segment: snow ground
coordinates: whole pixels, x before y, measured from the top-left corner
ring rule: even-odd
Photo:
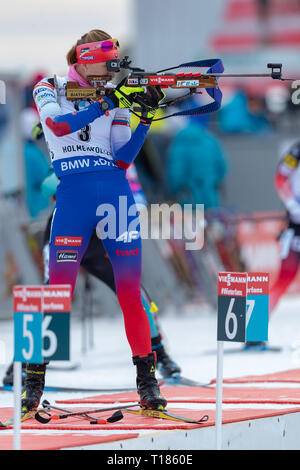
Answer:
[[[47,369],[46,382],[48,386],[54,385],[98,388],[115,387],[135,387],[135,369],[131,361],[131,352],[126,339],[122,318],[95,318],[93,326],[94,340],[94,348],[82,353],[82,333],[81,324],[77,317],[71,321],[71,363],[81,365],[78,369],[71,371]],[[208,354],[209,351],[216,351],[216,335],[217,319],[214,313],[202,307],[190,306],[180,313],[171,310],[160,317],[161,326],[169,353],[180,365],[184,376],[205,383],[216,377],[216,353]],[[300,367],[300,296],[285,298],[271,319],[269,330],[269,344],[283,347],[281,352],[246,353],[224,354],[224,378],[236,377],[244,375],[271,373]],[[6,364],[0,364],[0,382],[12,357],[13,345],[13,321],[2,321],[0,325],[0,340],[4,342],[5,348]],[[94,395],[90,392],[80,393],[45,392],[44,397],[51,402],[64,398],[76,398]],[[224,405],[224,408],[290,408],[292,405],[259,405]],[[0,391],[0,407],[13,406],[13,396],[12,392]],[[294,387],[298,384],[258,384],[254,386],[273,387],[279,386]],[[199,404],[172,404],[172,407],[199,408]],[[240,348],[241,344],[225,343],[224,349]],[[205,409],[213,409],[216,405],[204,404]],[[60,367],[66,364],[55,362],[52,366]],[[100,435],[105,432],[93,431]]]
[[[110,387],[135,387],[135,369],[131,361],[131,352],[125,336],[122,318],[95,318],[93,326],[94,340],[94,349],[89,349],[86,353],[82,353],[82,333],[80,321],[76,317],[71,323],[71,363],[81,365],[78,369],[71,371],[48,369],[46,382],[48,386],[54,385],[101,388]],[[170,311],[160,317],[161,328],[165,337],[164,341],[170,354],[181,366],[183,375],[197,381],[207,382],[216,377],[216,331],[217,319],[215,314],[206,309],[189,306],[185,311],[180,314]],[[224,378],[235,377],[243,375],[270,373],[300,367],[300,296],[284,299],[272,318],[269,327],[269,344],[284,347],[281,352],[245,353],[224,354]],[[6,364],[0,364],[0,381],[4,375],[7,365],[11,359],[13,348],[13,321],[2,321],[0,325],[0,340],[4,342],[5,350]],[[0,397],[0,406],[8,406],[11,402],[11,393],[1,392]],[[241,347],[241,343],[224,343],[224,350]],[[59,368],[69,363],[51,362],[51,366]],[[58,399],[58,392],[47,392],[50,396],[55,394]]]

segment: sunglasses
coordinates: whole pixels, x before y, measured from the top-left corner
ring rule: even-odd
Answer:
[[[102,41],[100,44],[101,49],[104,51],[110,50],[115,47],[117,48],[121,47],[119,45],[119,41],[116,39],[112,39],[110,40]]]
[[[119,41],[116,39],[107,39],[109,40],[87,43],[76,46],[77,59],[78,63],[96,63],[105,62],[109,60],[119,60],[119,51],[118,53]]]
[[[81,51],[81,55],[85,54],[88,50],[89,53],[98,49],[100,49],[104,52],[112,50],[114,48],[118,48],[119,46],[119,41],[116,39],[108,39],[110,40],[101,41],[93,43],[91,43],[91,46],[86,49],[82,49]]]

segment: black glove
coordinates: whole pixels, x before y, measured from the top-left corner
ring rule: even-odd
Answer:
[[[43,138],[43,131],[42,126],[40,122],[39,122],[35,124],[32,130],[32,135],[34,138],[35,139],[39,140],[42,136]]]
[[[165,94],[159,86],[147,86],[146,93],[142,94],[138,94],[134,100],[140,105],[142,109],[141,118],[141,122],[145,124],[150,125],[154,117],[159,104],[165,98]]]
[[[123,84],[127,81],[127,78],[124,78],[115,89],[111,89],[106,91],[106,97],[110,99],[113,103],[114,107],[125,108],[130,108],[134,102],[136,97],[137,93],[145,94],[143,87],[127,87]]]

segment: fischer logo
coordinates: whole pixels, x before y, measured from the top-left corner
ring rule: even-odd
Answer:
[[[55,245],[58,246],[81,246],[82,242],[82,237],[59,237],[59,236],[55,238]]]
[[[220,275],[219,276],[219,282],[221,282],[226,283],[228,287],[231,286],[231,283],[242,283],[246,284],[247,282],[247,278],[237,276],[233,276],[230,274],[226,275],[228,276]]]

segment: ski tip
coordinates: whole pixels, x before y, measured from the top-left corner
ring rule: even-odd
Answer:
[[[14,424],[14,418],[12,418],[14,417],[10,418],[6,421],[3,423],[2,421],[1,424],[0,428],[2,428],[2,427],[7,429],[8,428],[12,428]]]
[[[6,391],[11,391],[13,390],[13,386],[12,385],[4,384],[1,386],[1,390]]]
[[[203,383],[192,380],[185,377],[179,376],[171,376],[164,379],[164,385],[173,386],[181,386],[200,387],[207,387],[212,384],[208,383]]]

